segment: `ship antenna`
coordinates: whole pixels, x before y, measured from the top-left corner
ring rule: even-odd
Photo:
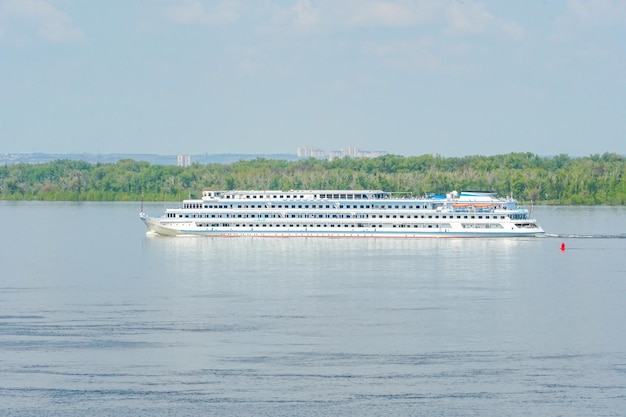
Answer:
[[[142,191],[141,196],[141,213],[144,213],[144,195]]]

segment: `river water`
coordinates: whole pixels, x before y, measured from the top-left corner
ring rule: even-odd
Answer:
[[[542,238],[385,240],[361,239],[150,237],[138,217],[138,203],[76,203],[0,202],[3,236],[0,242],[0,415],[15,416],[225,416],[624,416],[626,411],[626,207],[535,207],[534,213],[549,235]],[[158,215],[164,204],[148,204],[145,211]]]

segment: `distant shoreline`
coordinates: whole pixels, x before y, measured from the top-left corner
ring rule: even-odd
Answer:
[[[0,200],[106,201],[177,201],[196,196],[204,189],[229,190],[371,189],[424,195],[459,190],[489,190],[504,196],[512,196],[523,204],[594,205],[626,205],[626,158],[618,154],[608,153],[580,158],[572,158],[564,154],[553,157],[543,157],[529,153],[512,153],[504,155],[455,158],[427,155],[408,157],[389,155],[373,158],[341,158],[330,161],[310,158],[297,160],[271,159],[267,156],[245,160],[238,154],[237,161],[230,163],[193,163],[188,167],[171,164],[157,164],[125,158],[113,163],[93,163],[83,160],[56,159],[51,162],[0,164]]]

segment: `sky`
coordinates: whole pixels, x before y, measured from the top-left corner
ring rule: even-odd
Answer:
[[[233,0],[0,0],[0,153],[35,153],[268,154],[295,153],[298,146],[312,146],[328,151],[348,146],[403,155],[433,154],[448,157],[529,152],[544,156],[563,154],[585,156],[610,152],[626,155],[626,0]]]

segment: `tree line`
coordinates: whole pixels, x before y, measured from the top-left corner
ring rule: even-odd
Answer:
[[[132,160],[122,160],[116,163],[92,163],[70,160],[61,160],[40,164],[19,164],[0,166],[0,199],[8,200],[140,201],[170,201],[199,196],[203,189],[227,190],[238,189],[267,190],[315,189],[378,189],[386,191],[410,193],[417,196],[432,193],[443,193],[455,190],[487,190],[513,196],[521,201],[543,204],[623,205],[626,201],[625,157],[617,154],[609,153],[574,158],[564,154],[545,158],[531,153],[512,153],[501,155],[487,156],[443,157],[435,155],[410,156],[387,155],[375,158],[343,158],[330,161],[310,159],[296,161],[274,160],[262,158],[226,164],[193,165],[189,167],[158,165]]]

